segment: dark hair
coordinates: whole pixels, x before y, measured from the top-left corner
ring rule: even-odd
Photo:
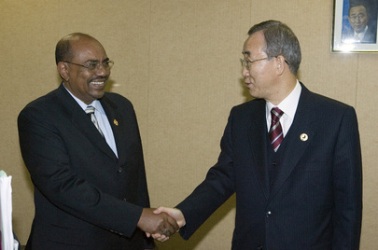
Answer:
[[[255,25],[247,32],[249,36],[259,31],[263,31],[266,43],[266,47],[265,51],[268,57],[275,57],[281,54],[285,59],[289,66],[290,70],[293,74],[297,74],[301,61],[301,51],[299,42],[296,36],[292,30],[285,24],[279,21],[273,20],[268,20]]]
[[[62,61],[71,61],[74,55],[73,54],[71,46],[71,41],[78,40],[82,38],[91,39],[96,40],[96,39],[89,35],[83,33],[77,32],[65,36],[57,43],[55,51],[55,58],[56,64],[57,64]]]
[[[369,12],[368,14],[369,10],[368,3],[364,1],[350,1],[348,13],[349,16],[350,14],[350,12],[353,7],[362,6],[364,7],[368,16],[369,16]]]

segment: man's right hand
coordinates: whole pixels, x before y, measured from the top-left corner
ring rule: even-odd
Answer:
[[[179,226],[174,218],[173,218],[166,213],[165,212],[155,213],[153,208],[143,208],[142,214],[138,222],[137,227],[146,232],[147,236],[154,235],[160,235],[161,241],[165,241],[173,234],[179,230]]]
[[[185,226],[186,222],[185,218],[183,214],[180,210],[176,208],[160,207],[155,210],[154,209],[154,214],[166,213],[167,214],[176,220],[177,223],[179,227],[180,228],[184,226]]]
[[[154,214],[160,214],[165,213],[172,217],[172,218],[176,220],[176,222],[179,227],[180,228],[186,225],[186,221],[183,214],[180,210],[175,208],[160,207],[152,212],[154,212]],[[163,242],[169,239],[169,237],[165,236],[167,235],[156,233],[152,234],[148,234],[148,236],[151,236],[156,240]]]

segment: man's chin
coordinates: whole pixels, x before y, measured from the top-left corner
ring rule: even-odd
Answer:
[[[102,90],[100,91],[96,91],[92,92],[91,96],[95,99],[100,99],[104,96],[105,92],[106,91]]]

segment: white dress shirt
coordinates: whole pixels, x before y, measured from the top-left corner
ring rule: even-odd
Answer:
[[[266,116],[268,132],[270,130],[271,122],[271,114],[270,112],[273,107],[277,107],[283,111],[284,113],[280,119],[280,121],[282,128],[284,137],[285,137],[290,128],[291,125],[294,119],[294,118],[297,108],[302,88],[298,80],[297,81],[296,85],[290,94],[280,103],[276,106],[269,102],[266,102]]]
[[[114,136],[108,119],[107,118],[106,114],[101,104],[98,100],[94,100],[91,104],[86,104],[82,101],[76,97],[66,88],[66,89],[80,106],[83,110],[85,112],[86,107],[89,106],[93,106],[95,109],[95,115],[99,126],[104,135],[106,141],[117,157],[118,157],[118,154]]]
[[[354,40],[357,42],[361,42],[363,39],[368,28],[368,27],[367,25],[363,31],[358,33],[356,32],[354,32]]]

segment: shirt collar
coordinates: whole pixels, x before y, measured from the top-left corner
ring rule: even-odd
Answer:
[[[354,32],[354,36],[358,36],[360,40],[361,39],[364,37],[364,36],[368,28],[368,26],[365,26],[365,28],[362,32],[356,33],[358,32]]]
[[[270,113],[270,111],[273,107],[277,107],[281,109],[284,113],[284,115],[287,115],[292,120],[294,119],[300,96],[302,87],[299,82],[298,79],[294,88],[291,92],[282,102],[275,106],[271,102],[267,102],[266,105],[266,112],[268,116]]]
[[[68,92],[74,99],[84,111],[87,107],[88,106],[92,106],[96,109],[95,110],[103,114],[105,113],[103,108],[99,100],[95,100],[91,103],[90,104],[86,104],[81,100],[75,96],[63,85],[64,87]]]

